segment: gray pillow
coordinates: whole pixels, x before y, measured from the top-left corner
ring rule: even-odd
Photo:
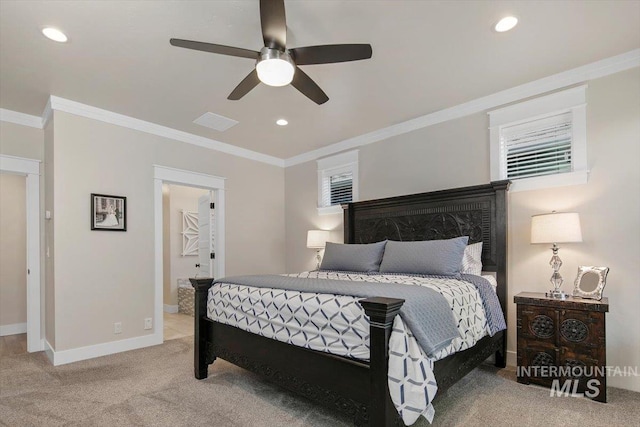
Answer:
[[[380,269],[380,273],[402,273],[451,276],[459,276],[463,256],[468,240],[468,236],[463,236],[454,239],[407,242],[388,241],[385,250]]]
[[[321,264],[320,270],[333,270],[363,272],[378,272],[385,248],[386,241],[369,244],[339,244],[328,242],[326,244],[324,257]]]

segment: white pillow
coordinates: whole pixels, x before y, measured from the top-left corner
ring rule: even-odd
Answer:
[[[466,246],[462,260],[461,269],[461,274],[467,274],[476,275],[480,276],[482,271],[482,264],[481,260],[482,252],[482,248],[483,242],[471,244]]]

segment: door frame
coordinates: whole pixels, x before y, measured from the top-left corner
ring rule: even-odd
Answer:
[[[163,197],[162,189],[163,184],[174,184],[200,188],[213,191],[216,210],[216,257],[214,261],[216,273],[220,277],[224,277],[225,273],[225,178],[206,174],[158,165],[154,165],[154,249],[155,268],[154,279],[154,335],[159,342],[163,342],[163,309],[164,305],[163,296]]]
[[[27,352],[44,351],[44,340],[42,336],[41,319],[42,296],[41,263],[40,200],[40,169],[41,161],[33,159],[4,155],[0,155],[0,172],[16,174],[26,176],[26,199],[27,269],[26,273],[27,281]]]

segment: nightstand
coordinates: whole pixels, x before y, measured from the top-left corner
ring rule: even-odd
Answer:
[[[606,360],[605,315],[608,310],[608,299],[604,297],[601,301],[568,297],[565,301],[548,297],[543,293],[532,293],[524,292],[515,296],[514,301],[517,305],[517,381],[524,384],[532,383],[546,386],[557,392],[588,397],[599,402],[606,402]]]

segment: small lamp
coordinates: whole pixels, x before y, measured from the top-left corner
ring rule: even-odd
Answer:
[[[554,211],[552,213],[536,215],[532,216],[531,225],[531,244],[548,243],[553,243],[552,249],[553,255],[549,263],[553,269],[553,273],[550,280],[554,288],[545,295],[559,299],[566,299],[566,294],[560,290],[563,280],[559,272],[562,262],[558,254],[559,248],[556,243],[561,243],[582,242],[582,238],[579,215],[578,213],[558,213]]]
[[[330,232],[326,230],[309,230],[307,234],[307,248],[316,249],[316,253],[317,269],[319,269],[321,260],[320,250],[325,248],[325,243],[329,240]]]

